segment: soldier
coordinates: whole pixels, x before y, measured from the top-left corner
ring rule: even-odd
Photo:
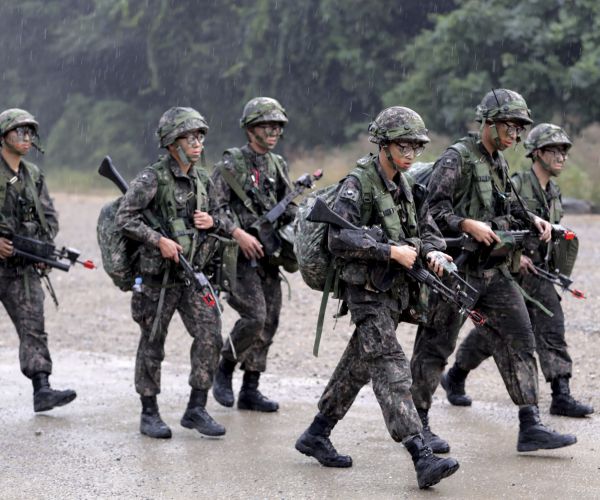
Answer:
[[[42,171],[34,164],[24,160],[32,146],[39,150],[38,139],[38,123],[29,112],[19,109],[7,109],[0,114],[0,298],[19,335],[19,358],[22,373],[32,380],[34,392],[33,398],[34,412],[40,412],[68,404],[77,397],[74,390],[58,391],[50,387],[49,376],[52,372],[52,362],[48,347],[48,335],[44,329],[44,295],[41,284],[41,275],[47,271],[43,266],[31,264],[19,257],[13,256],[14,250],[11,239],[16,234],[52,243],[59,229],[57,214],[49,194]]]
[[[407,309],[409,292],[405,274],[398,268],[390,288],[385,292],[376,289],[369,269],[392,264],[411,268],[418,259],[428,259],[430,268],[441,274],[441,260],[452,258],[440,252],[445,245],[424,201],[425,191],[422,186],[410,184],[404,174],[429,140],[423,120],[417,113],[407,108],[396,106],[383,110],[369,126],[369,140],[379,145],[379,153],[361,158],[355,169],[342,181],[333,206],[335,212],[357,226],[381,225],[387,237],[395,241],[409,239],[403,244],[372,243],[351,231],[330,226],[328,239],[329,249],[340,261],[339,274],[343,289],[341,296],[347,305],[356,328],[318,404],[319,410],[312,423],[298,439],[295,446],[301,453],[316,458],[322,465],[330,467],[351,467],[352,458],[338,453],[328,437],[336,423],[344,417],[362,387],[370,381],[383,413],[385,422],[392,439],[403,443],[412,456],[420,488],[425,488],[454,473],[460,467],[456,460],[436,457],[424,441],[421,424],[410,394],[411,376],[408,361],[396,337],[396,330],[402,311]]]
[[[552,312],[552,318],[534,304],[526,302],[535,337],[536,350],[545,379],[551,384],[552,392],[551,414],[575,417],[582,417],[593,413],[593,408],[574,399],[570,394],[569,383],[572,373],[572,360],[568,353],[565,337],[564,317],[559,296],[552,283],[537,276],[534,265],[551,272],[558,267],[552,245],[540,244],[538,248],[520,258],[520,283],[524,290]],[[559,186],[551,179],[560,175],[567,159],[572,143],[563,128],[543,122],[532,129],[525,140],[527,155],[532,161],[532,168],[526,172],[519,172],[513,176],[513,182],[517,191],[525,200],[529,209],[552,224],[559,224],[563,214]],[[471,406],[471,398],[465,394],[465,380],[470,370],[474,369],[492,354],[492,349],[485,329],[473,329],[459,347],[453,367],[440,380],[450,403],[460,406]]]
[[[245,106],[239,123],[245,131],[248,143],[241,148],[231,148],[224,153],[222,161],[216,165],[213,176],[219,208],[229,221],[228,229],[242,251],[238,257],[236,283],[227,301],[240,315],[223,348],[213,387],[213,395],[220,404],[227,407],[233,406],[232,374],[238,361],[244,371],[243,382],[236,406],[240,409],[274,413],[279,407],[278,403],[264,396],[258,389],[260,375],[266,370],[268,352],[278,326],[282,301],[281,282],[278,263],[265,255],[260,241],[248,232],[249,227],[291,191],[287,162],[279,155],[272,153],[278,142],[288,121],[285,110],[277,100],[266,97],[252,98]],[[278,221],[279,229],[294,220],[297,207],[291,203]]]
[[[204,139],[209,127],[202,115],[192,108],[175,107],[166,111],[160,119],[157,132],[161,147],[168,152],[136,176],[123,198],[115,220],[126,236],[140,242],[139,273],[142,280],[140,289],[134,291],[131,304],[132,317],[142,330],[136,357],[135,384],[142,406],[140,433],[155,438],[171,438],[171,430],[160,417],[157,400],[160,389],[161,364],[164,358],[164,345],[170,320],[177,309],[188,332],[193,338],[190,355],[191,365],[189,383],[192,389],[187,407],[180,424],[208,436],[220,436],[225,434],[225,428],[213,420],[206,410],[207,392],[211,386],[222,343],[220,318],[217,307],[186,281],[177,265],[180,253],[200,271],[210,259],[215,239],[208,235],[222,231],[221,220],[211,215],[214,209],[212,186],[207,173],[198,163],[202,157]],[[161,235],[143,216],[148,210],[172,238]]]
[[[432,214],[443,234],[453,236],[461,232],[469,233],[476,241],[488,246],[500,240],[493,230],[503,230],[535,224],[542,241],[549,241],[551,234],[551,224],[524,210],[511,195],[508,179],[508,166],[502,154],[503,150],[520,141],[520,135],[532,121],[525,101],[519,93],[505,89],[496,89],[486,94],[477,110],[477,119],[480,123],[480,132],[471,134],[448,148],[436,162],[429,184],[429,201]],[[494,257],[479,261],[479,255],[473,255],[466,263],[463,272],[468,280],[479,292],[475,305],[487,319],[484,329],[492,342],[494,358],[512,400],[519,408],[520,428],[517,447],[518,451],[530,451],[568,446],[577,442],[574,435],[562,435],[545,427],[540,420],[538,407],[537,366],[534,356],[535,341],[525,302],[510,274],[507,265],[510,256]],[[433,296],[430,302],[431,317],[427,326],[420,326],[417,333],[411,365],[413,378],[412,395],[424,425],[428,426],[428,410],[448,357],[452,354],[460,328],[465,319],[453,305],[439,302]],[[429,430],[428,437],[434,451],[449,452],[449,444]]]

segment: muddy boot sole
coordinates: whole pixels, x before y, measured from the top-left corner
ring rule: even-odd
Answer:
[[[424,489],[439,483],[443,479],[448,477],[452,475],[459,469],[460,465],[456,460],[452,459],[446,459],[451,463],[440,466],[440,471],[436,474],[426,479],[422,480],[418,480],[419,488]]]
[[[300,438],[296,441],[295,446],[296,450],[305,455],[314,458],[322,465],[326,467],[339,468],[348,468],[352,466],[352,460],[349,456],[347,460],[333,459],[329,459],[317,456],[318,455],[313,448],[303,443]]]
[[[523,442],[518,442],[517,449],[518,452],[530,452],[545,449],[556,449],[565,447],[570,446],[577,443],[577,439],[576,436],[567,434],[569,435],[563,435],[563,440],[556,440],[553,442],[547,442],[547,443],[531,441]]]
[[[65,393],[61,396],[54,396],[46,398],[37,403],[34,396],[34,412],[39,412],[48,411],[56,407],[64,406],[72,402],[77,396],[76,391],[66,390],[64,391],[59,391]]]

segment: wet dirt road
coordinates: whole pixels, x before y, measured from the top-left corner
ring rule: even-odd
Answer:
[[[47,326],[55,368],[52,382],[57,388],[74,387],[80,396],[71,405],[40,415],[33,414],[30,382],[19,373],[16,335],[4,310],[0,308],[0,382],[3,396],[0,400],[0,498],[468,498],[600,498],[600,417],[576,420],[548,416],[549,388],[540,378],[540,406],[544,422],[558,430],[577,434],[579,442],[570,448],[526,454],[516,453],[517,412],[507,395],[494,364],[487,360],[469,379],[468,390],[475,400],[472,409],[450,407],[439,390],[431,415],[434,430],[451,442],[452,454],[462,465],[456,474],[428,491],[419,491],[408,452],[389,438],[370,386],[364,389],[346,418],[336,428],[331,437],[339,451],[353,455],[354,467],[343,470],[326,469],[294,450],[293,443],[316,412],[316,402],[352,330],[345,319],[339,321],[334,331],[329,312],[319,359],[311,354],[319,294],[304,287],[296,274],[291,276],[292,302],[285,301],[281,325],[262,387],[267,395],[279,399],[282,408],[276,415],[261,415],[222,408],[209,397],[208,411],[227,428],[227,436],[217,440],[207,439],[178,425],[188,398],[187,378],[190,340],[177,317],[171,326],[163,372],[163,391],[159,398],[163,418],[173,428],[173,440],[155,441],[138,434],[139,403],[133,387],[133,363],[137,340],[136,326],[129,317],[129,295],[116,290],[101,271],[73,270],[66,274],[52,273],[61,304],[58,311],[46,300]],[[582,238],[582,249],[574,277],[589,296],[585,302],[564,298],[571,351],[575,366],[573,390],[577,397],[600,406],[598,386],[600,350],[599,314],[600,273],[595,267],[600,249],[600,217],[569,218],[568,222]],[[95,241],[95,218],[104,199],[57,196],[63,229],[57,241],[79,247],[85,255],[100,260]],[[414,326],[400,326],[397,335],[409,356],[412,349]],[[224,322],[224,333],[231,327],[236,315],[227,307]],[[238,388],[242,377],[236,372],[235,384]]]

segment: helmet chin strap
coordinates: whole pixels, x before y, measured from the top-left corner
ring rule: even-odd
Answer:
[[[187,168],[193,164],[193,162],[189,156],[187,155],[183,149],[180,144],[177,144],[176,149],[177,154],[180,160],[183,164],[185,168]]]

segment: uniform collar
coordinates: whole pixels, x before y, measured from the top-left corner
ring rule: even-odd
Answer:
[[[187,174],[188,175],[184,174],[176,160],[169,154],[168,157],[168,164],[169,168],[173,175],[177,178],[195,178],[196,174],[195,165],[191,166]]]

